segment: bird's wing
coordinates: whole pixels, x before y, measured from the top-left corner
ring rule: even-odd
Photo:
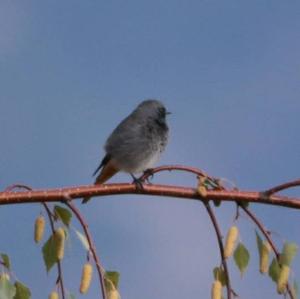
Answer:
[[[95,171],[94,170],[93,176],[95,176],[99,170],[107,164],[111,158],[110,155],[106,154],[104,158],[103,158],[101,162]]]

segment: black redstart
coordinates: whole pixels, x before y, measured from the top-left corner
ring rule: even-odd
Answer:
[[[169,114],[164,106],[159,100],[146,100],[139,104],[136,109],[117,126],[108,138],[104,147],[106,154],[93,175],[95,175],[100,171],[95,181],[95,184],[102,184],[118,172],[123,171],[131,174],[135,180],[134,174],[143,172],[152,167],[158,160],[162,152],[165,148],[168,140],[168,127],[166,121],[166,115]],[[85,203],[91,198],[87,197],[81,202]]]

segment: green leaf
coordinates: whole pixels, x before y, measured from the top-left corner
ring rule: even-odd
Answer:
[[[220,281],[223,287],[224,286],[225,286],[227,282],[227,279],[225,271],[220,267],[215,267],[213,270],[214,277],[215,279]]]
[[[236,248],[234,254],[234,258],[235,262],[241,273],[242,274],[243,274],[247,267],[249,262],[250,256],[249,252],[245,246],[240,242]]]
[[[29,289],[25,285],[18,281],[15,282],[16,293],[14,297],[12,298],[17,299],[30,299],[31,297],[31,293]]]
[[[114,289],[118,289],[118,286],[120,273],[115,271],[106,271],[104,277],[105,287],[106,291],[109,291]]]
[[[57,256],[56,243],[55,239],[53,235],[52,234],[44,245],[42,249],[44,261],[46,266],[47,272],[51,271],[50,270],[57,261]]]
[[[280,273],[280,267],[276,258],[274,257],[269,268],[269,275],[274,282],[277,283],[278,278]]]
[[[84,248],[88,251],[90,250],[90,248],[87,238],[80,232],[75,229],[74,229],[76,234],[78,238],[81,242]]]
[[[67,295],[67,299],[75,299],[76,298],[74,294],[70,294],[70,293]]]
[[[5,267],[9,270],[10,270],[10,260],[8,255],[3,253],[1,253],[1,255],[2,261]]]
[[[72,214],[69,210],[60,206],[56,205],[55,205],[54,209],[54,213],[56,217],[60,219],[66,226],[69,226],[70,222],[71,222]]]
[[[0,279],[0,298],[3,299],[13,299],[16,292],[16,288],[15,287],[5,276],[1,276]]]
[[[213,200],[214,205],[215,207],[219,207],[221,204],[221,200]]]
[[[288,243],[286,242],[283,247],[282,254],[281,252],[280,259],[280,264],[290,266],[291,263],[297,252],[298,248],[297,244],[293,243]]]

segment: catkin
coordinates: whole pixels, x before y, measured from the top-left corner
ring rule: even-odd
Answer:
[[[49,299],[59,299],[59,296],[57,292],[56,291],[52,291],[49,296]]]
[[[222,285],[220,281],[219,280],[215,280],[212,286],[211,293],[211,299],[221,299],[222,297]]]
[[[115,289],[108,291],[107,295],[107,299],[120,299],[119,292]]]
[[[5,273],[0,274],[0,279],[9,281],[10,279],[10,277],[8,273],[4,272]]]
[[[264,274],[268,272],[269,262],[269,254],[271,250],[271,247],[268,241],[266,239],[263,244],[261,249],[260,260],[260,273]]]
[[[290,267],[286,265],[282,265],[279,275],[277,283],[277,290],[278,294],[283,294],[285,292],[287,285],[290,271]]]
[[[42,215],[38,217],[37,217],[35,221],[34,230],[34,240],[37,244],[38,243],[42,240],[44,234],[45,224],[45,220],[43,216]]]
[[[55,231],[54,236],[55,243],[56,249],[56,255],[58,260],[62,260],[64,255],[64,249],[65,233],[63,229],[61,228],[59,228]]]
[[[81,280],[80,287],[80,292],[81,294],[85,294],[88,290],[91,282],[93,269],[91,264],[90,263],[86,263],[83,267]]]
[[[224,257],[227,258],[231,256],[233,252],[236,241],[238,237],[238,230],[237,226],[232,226],[229,230],[227,235],[225,244],[224,253]]]

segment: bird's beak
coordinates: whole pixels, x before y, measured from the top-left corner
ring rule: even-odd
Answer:
[[[172,114],[169,110],[168,112],[167,110],[166,115],[168,115]]]

